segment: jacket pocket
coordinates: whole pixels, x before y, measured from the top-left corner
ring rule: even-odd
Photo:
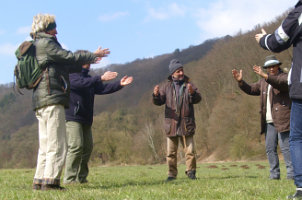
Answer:
[[[192,118],[185,117],[184,119],[184,123],[185,133],[187,135],[191,135],[195,133],[196,126],[195,122],[196,121]]]
[[[168,136],[171,130],[171,120],[173,119],[165,118],[164,128],[165,130],[165,132]]]

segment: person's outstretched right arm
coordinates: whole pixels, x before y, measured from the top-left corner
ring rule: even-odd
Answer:
[[[235,69],[233,69],[232,72],[234,78],[238,83],[239,86],[242,91],[249,95],[258,96],[259,96],[261,92],[260,89],[260,81],[257,82],[253,84],[249,84],[244,81],[242,77],[242,70],[239,71],[239,72]]]

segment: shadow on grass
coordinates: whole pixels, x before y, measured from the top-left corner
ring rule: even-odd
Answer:
[[[113,184],[115,183],[110,184],[110,182],[108,185],[104,184],[105,185],[96,184],[96,183],[92,185],[88,184],[87,185],[83,185],[82,188],[89,189],[108,189],[119,188],[135,186],[148,186],[157,185],[161,185],[166,183],[165,180],[161,180],[159,181],[129,181],[125,183],[119,183]]]
[[[242,175],[244,176],[234,175],[232,176],[214,176],[203,178],[197,178],[200,180],[216,179],[220,180],[229,179],[237,179],[241,178],[256,179],[260,177],[258,176],[246,176]]]
[[[115,183],[117,184],[112,183],[96,184],[98,183],[81,185],[83,189],[109,189],[120,188],[136,186],[146,186],[167,185],[171,184],[172,185],[178,185],[188,182],[186,183],[191,183],[208,180],[218,180],[237,179],[243,178],[252,179],[256,179],[260,177],[258,176],[241,176],[237,175],[239,176],[216,176],[204,178],[205,177],[197,178],[197,180],[191,180],[186,177],[182,178],[177,178],[177,179],[173,181],[167,182],[165,180],[147,181],[128,181],[125,183]]]

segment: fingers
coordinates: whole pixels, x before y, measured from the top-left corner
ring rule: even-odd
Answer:
[[[120,83],[123,87],[124,86],[131,84],[133,81],[133,77],[131,76],[132,77],[125,76],[121,79]]]
[[[233,69],[232,72],[233,78],[238,81],[241,81],[242,79],[242,70],[239,70],[239,72],[235,69]]]
[[[159,92],[159,85],[156,85],[154,88],[153,94],[156,96],[158,96]]]
[[[262,34],[266,35],[267,33],[262,27],[261,32],[262,30]]]
[[[116,78],[118,74],[117,72],[106,71],[101,77],[101,80],[104,81],[108,81]]]

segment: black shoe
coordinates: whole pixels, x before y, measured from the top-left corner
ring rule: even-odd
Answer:
[[[169,176],[166,180],[166,182],[172,181],[176,179],[177,178],[173,177]]]
[[[297,190],[295,194],[294,195],[290,195],[286,198],[288,199],[297,200],[302,200],[302,191],[301,190]]]
[[[61,185],[51,184],[44,184],[41,186],[41,190],[45,191],[48,190],[65,190],[65,188],[60,186]]]
[[[196,175],[196,171],[194,170],[190,170],[185,172],[188,177],[189,178],[193,180],[196,180],[197,179],[195,173]]]

